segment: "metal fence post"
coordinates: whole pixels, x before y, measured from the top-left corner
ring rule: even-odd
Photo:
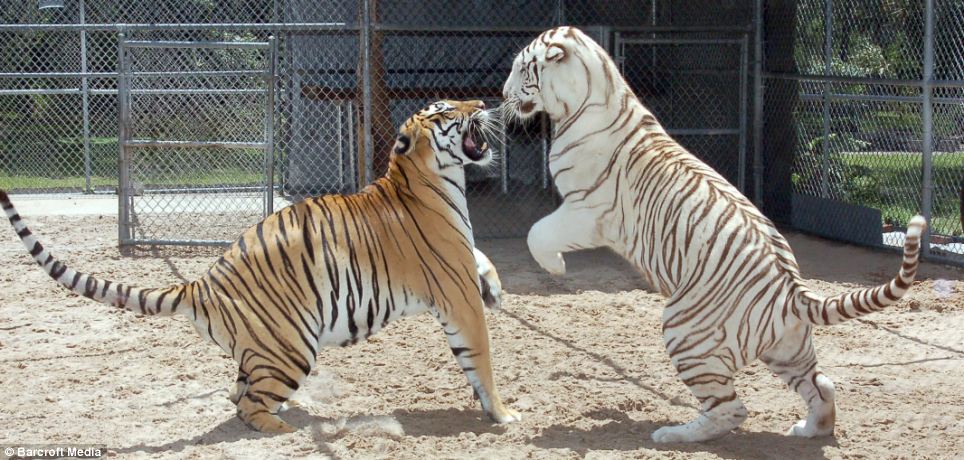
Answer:
[[[764,0],[756,0],[754,11],[754,27],[755,41],[754,45],[753,94],[754,99],[753,128],[753,198],[756,205],[762,209],[764,205],[763,200],[762,184],[764,168],[763,163],[763,114],[764,108],[763,67],[764,52],[763,41],[763,18]]]
[[[266,182],[265,193],[264,213],[265,217],[273,213],[274,187],[274,114],[275,110],[274,97],[277,62],[277,39],[273,35],[268,38],[267,60],[265,80],[266,89],[265,100],[266,109],[265,118],[265,178]]]
[[[934,0],[925,0],[924,54],[922,88],[922,127],[923,131],[922,144],[922,213],[929,224],[932,218],[933,195],[932,166],[934,129],[933,124],[933,88],[934,66]],[[922,239],[922,253],[926,258],[930,253],[931,230],[929,226]]]
[[[830,111],[832,84],[830,81],[825,81],[824,86],[822,119],[822,132],[823,136],[821,165],[820,196],[823,198],[830,198],[829,187],[830,163]],[[825,0],[824,54],[825,64],[824,75],[828,76],[832,75],[832,32],[833,0]]]
[[[88,70],[87,59],[87,31],[81,28],[80,35],[80,61],[82,77],[81,81],[83,137],[83,152],[85,175],[85,187],[84,192],[89,194],[93,193],[92,182],[92,162],[90,146],[90,128],[89,105],[89,80],[87,74]],[[79,5],[79,22],[82,26],[86,23],[85,10],[85,0],[80,0]]]
[[[739,99],[739,129],[738,140],[739,138],[738,175],[739,189],[745,195],[749,194],[746,181],[747,139],[747,123],[748,99],[747,95],[748,75],[748,35],[743,35],[740,45],[740,67],[739,74],[740,78]]]
[[[370,0],[363,0],[363,14],[361,27],[363,82],[363,112],[365,159],[366,170],[364,180],[366,184],[372,182],[373,178],[373,166],[374,157],[373,150],[372,125],[371,69],[370,65],[371,57],[371,29],[372,27],[370,9]]]
[[[129,137],[130,107],[130,87],[128,63],[125,51],[126,41],[126,36],[123,32],[118,35],[118,79],[117,83],[118,91],[118,144],[119,148],[118,167],[118,219],[119,245],[126,245],[132,238],[130,223],[130,179],[129,175],[130,169],[130,160],[126,143]]]

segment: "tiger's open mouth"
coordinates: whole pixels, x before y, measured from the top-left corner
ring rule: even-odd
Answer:
[[[483,140],[480,132],[479,121],[474,120],[470,120],[467,130],[463,137],[462,144],[463,154],[469,159],[473,161],[478,161],[482,159],[486,153],[489,147],[488,143]],[[481,144],[477,143],[481,139]]]

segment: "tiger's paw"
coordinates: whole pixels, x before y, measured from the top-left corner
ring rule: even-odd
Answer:
[[[787,431],[786,435],[793,436],[811,438],[816,437],[833,435],[833,425],[828,429],[818,429],[815,425],[807,422],[807,420],[800,420]]]
[[[660,443],[689,442],[701,442],[711,440],[722,436],[730,432],[734,426],[720,426],[703,417],[686,424],[674,426],[668,426],[660,428],[653,432],[652,437],[653,441]]]
[[[520,413],[512,409],[507,408],[503,408],[501,412],[497,414],[493,413],[488,414],[491,419],[497,423],[502,424],[515,423],[513,422],[521,421],[522,417]]]
[[[566,265],[562,253],[558,252],[547,254],[539,254],[535,252],[532,252],[533,256],[538,264],[545,270],[552,275],[560,276],[566,274]]]
[[[298,430],[296,428],[282,420],[276,415],[265,412],[261,412],[250,416],[241,416],[242,420],[249,426],[255,430],[265,433],[292,433]]]
[[[497,271],[494,265],[480,250],[474,249],[477,270],[479,277],[481,292],[485,306],[494,310],[500,309],[502,304],[502,284]]]
[[[279,413],[287,411],[293,408],[298,408],[304,406],[298,401],[293,399],[289,399],[283,403],[279,409]]]

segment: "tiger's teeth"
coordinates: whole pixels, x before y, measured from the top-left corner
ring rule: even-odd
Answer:
[[[487,142],[483,142],[480,147],[480,150],[483,151],[487,150],[488,148],[488,146]]]

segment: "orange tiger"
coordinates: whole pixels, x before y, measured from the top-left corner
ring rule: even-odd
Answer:
[[[267,432],[291,432],[295,429],[276,415],[309,374],[321,346],[348,345],[367,338],[395,319],[428,311],[440,321],[452,350],[487,414],[499,424],[519,420],[519,414],[503,405],[494,383],[480,281],[481,275],[488,300],[497,304],[502,288],[494,267],[482,253],[476,252],[466,203],[464,165],[491,161],[491,152],[481,136],[493,121],[481,101],[441,101],[429,105],[407,120],[400,129],[387,173],[355,195],[318,197],[300,202],[274,213],[248,230],[196,281],[160,289],[141,288],[99,279],[69,268],[46,250],[24,223],[4,191],[0,191],[0,204],[31,255],[51,277],[76,293],[97,301],[147,315],[184,315],[191,320],[202,337],[215,343],[239,363],[239,376],[230,396],[241,419],[254,429]]]
[[[584,248],[609,247],[632,263],[650,285],[669,298],[662,317],[665,346],[680,377],[701,404],[700,416],[685,425],[659,428],[651,435],[656,442],[704,441],[727,433],[745,421],[748,412],[733,390],[733,373],[758,358],[802,396],[809,408],[809,416],[792,427],[788,434],[808,437],[832,434],[835,422],[834,389],[831,380],[818,370],[811,337],[812,326],[833,324],[879,310],[898,301],[911,285],[917,269],[921,235],[927,225],[920,215],[909,222],[900,274],[887,284],[827,298],[810,291],[802,280],[791,248],[769,219],[724,178],[673,140],[633,93],[604,49],[576,28],[562,27],[544,32],[517,55],[504,88],[504,114],[524,118],[545,111],[554,124],[549,168],[563,200],[561,207],[532,226],[527,243],[536,262],[553,274],[565,273],[563,253]]]

